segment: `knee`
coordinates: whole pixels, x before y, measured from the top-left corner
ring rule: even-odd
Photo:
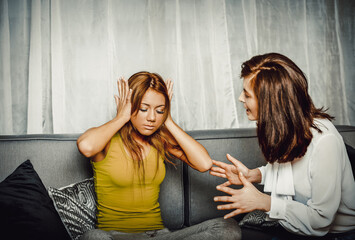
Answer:
[[[80,240],[98,240],[96,239],[105,240],[113,240],[112,236],[107,232],[103,230],[97,229],[93,229],[84,233],[80,238]]]
[[[237,221],[231,218],[228,219],[218,218],[219,219],[215,219],[214,230],[216,235],[218,235],[220,239],[231,240],[237,240],[241,239],[241,230],[239,226]]]

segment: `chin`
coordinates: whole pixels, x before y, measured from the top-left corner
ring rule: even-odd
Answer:
[[[253,115],[249,114],[247,114],[248,119],[251,121],[256,121],[257,120]]]
[[[139,133],[143,136],[150,136],[156,132],[156,129],[152,130],[142,129],[143,130],[138,130]]]

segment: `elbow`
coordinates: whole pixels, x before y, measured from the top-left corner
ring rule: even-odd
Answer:
[[[88,158],[90,158],[94,155],[93,152],[93,147],[85,141],[84,140],[80,140],[80,137],[77,141],[77,145],[79,152],[83,155]]]
[[[209,157],[208,161],[203,161],[203,164],[200,165],[198,169],[200,172],[205,172],[211,169],[212,165],[212,161]]]

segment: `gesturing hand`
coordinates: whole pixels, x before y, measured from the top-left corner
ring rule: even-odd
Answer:
[[[241,185],[242,183],[240,180],[239,175],[238,177],[239,172],[242,172],[245,177],[248,178],[250,174],[250,170],[243,164],[239,161],[228,154],[227,155],[227,159],[234,164],[227,164],[223,162],[212,160],[213,164],[217,166],[218,167],[212,167],[210,171],[210,174],[216,176],[229,179],[229,180],[220,186],[228,186],[232,184],[237,185]]]
[[[217,186],[217,190],[227,193],[232,196],[220,196],[214,197],[214,202],[231,202],[228,204],[222,205],[218,205],[216,209],[223,210],[236,209],[229,213],[224,216],[225,219],[235,216],[242,213],[246,213],[258,209],[266,212],[270,210],[271,202],[270,196],[260,192],[254,185],[247,180],[241,172],[238,174],[240,181],[244,186],[243,188],[238,190],[227,187],[222,184]]]
[[[118,92],[119,96],[115,95],[115,99],[117,108],[117,113],[116,117],[118,118],[122,118],[125,122],[129,122],[131,115],[131,97],[132,91],[133,90],[129,89],[128,81],[127,81],[122,78],[120,78],[117,82],[118,88]]]

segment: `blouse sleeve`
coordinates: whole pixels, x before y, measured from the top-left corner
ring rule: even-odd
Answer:
[[[264,166],[258,167],[259,171],[260,170],[262,178],[261,177],[261,182],[258,184],[264,185],[265,177],[265,168],[267,167]]]
[[[323,236],[328,233],[331,224],[338,209],[341,198],[341,162],[342,155],[340,142],[332,133],[321,137],[314,147],[310,161],[310,169],[309,176],[304,176],[310,178],[311,184],[311,197],[305,204],[292,200],[287,200],[271,198],[271,209],[268,216],[273,219],[279,219],[280,224],[289,231],[303,235]]]

